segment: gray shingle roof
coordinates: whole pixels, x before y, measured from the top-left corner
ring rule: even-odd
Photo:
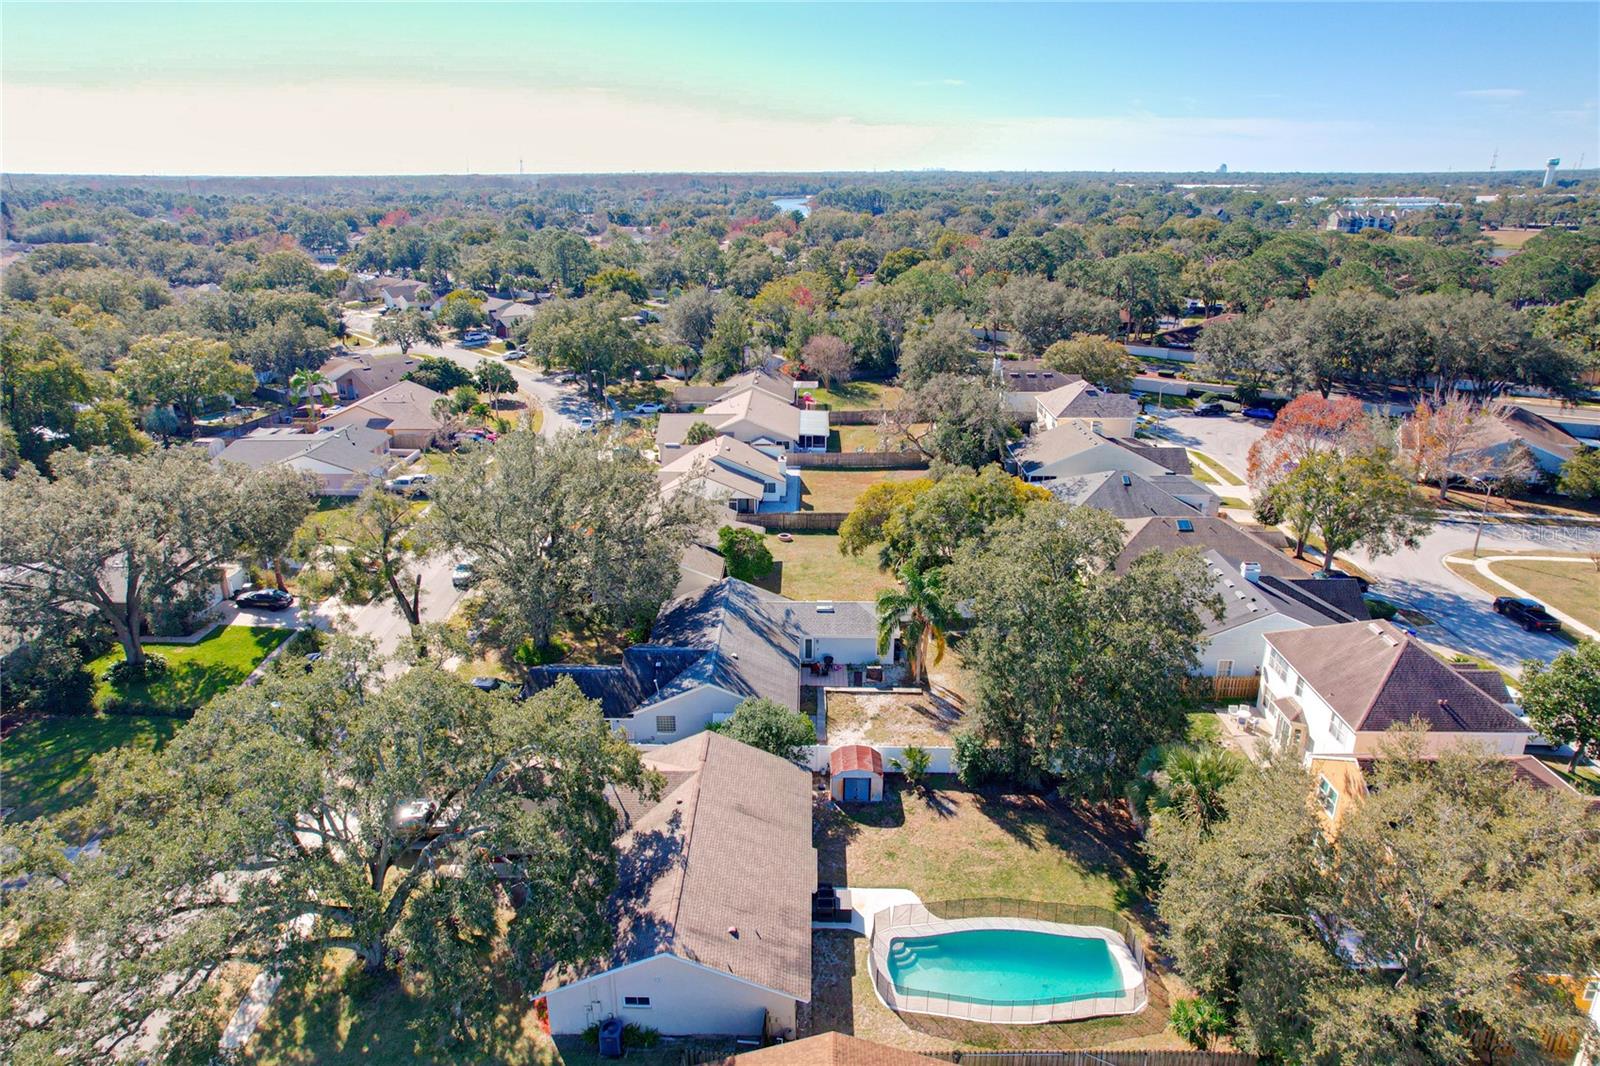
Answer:
[[[1170,474],[1159,481],[1152,481],[1134,473],[1119,470],[1067,476],[1050,483],[1048,487],[1057,498],[1067,502],[1106,511],[1119,518],[1128,519],[1155,516],[1199,516],[1204,512],[1172,494],[1179,491],[1193,496],[1209,496],[1210,492],[1188,478]]]
[[[651,752],[644,761],[667,776],[673,785],[656,806],[638,816],[619,843],[622,854],[620,885],[611,902],[619,940],[611,958],[596,970],[670,953],[805,1002],[811,1000],[811,895],[817,884],[817,855],[812,843],[811,774],[792,763],[714,733],[706,732]]]
[[[763,696],[791,708],[799,707],[801,632],[796,620],[785,618],[783,605],[790,602],[766,593],[745,582],[727,578],[665,607],[652,628],[651,643],[666,646],[701,649],[707,653],[663,689],[662,697],[701,684],[715,685],[742,697]]]
[[[1527,733],[1531,730],[1494,698],[1403,631],[1387,622],[1357,622],[1270,634],[1266,638],[1346,723],[1356,730],[1374,732],[1419,718],[1434,732],[1498,732]]]

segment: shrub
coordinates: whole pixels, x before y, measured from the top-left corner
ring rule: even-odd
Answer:
[[[921,789],[926,779],[931,759],[927,750],[919,746],[909,746],[904,749],[900,758],[891,760],[891,768],[903,774],[908,785],[914,789]]]
[[[754,530],[723,525],[718,533],[719,549],[724,559],[729,576],[743,581],[754,582],[766,576],[772,569],[774,560],[762,534]]]
[[[702,421],[697,421],[690,426],[684,437],[684,444],[691,446],[697,446],[713,439],[716,435],[716,431],[709,423]]]
[[[1370,618],[1380,620],[1388,620],[1394,618],[1397,613],[1398,609],[1394,604],[1384,600],[1372,598],[1367,598],[1364,602]]]
[[[807,749],[816,743],[816,730],[811,718],[766,698],[750,698],[741,702],[719,731],[724,735],[793,762],[801,762]]]
[[[514,660],[521,665],[530,667],[547,665],[558,662],[568,654],[568,646],[553,637],[548,644],[541,647],[530,641],[524,641],[513,653]]]
[[[137,667],[125,658],[114,662],[104,675],[104,680],[113,684],[136,683],[148,681],[165,675],[168,671],[168,662],[162,655],[147,652],[144,662]]]
[[[1227,1020],[1219,1006],[1207,997],[1174,1000],[1170,1006],[1169,1023],[1176,1033],[1193,1047],[1203,1050],[1208,1049],[1216,1037],[1226,1034],[1229,1028]]]
[[[995,773],[993,753],[982,737],[975,732],[967,731],[955,735],[953,759],[955,771],[962,784],[968,787],[977,787],[991,780]]]
[[[63,641],[40,638],[11,654],[0,673],[0,709],[8,722],[47,714],[68,715],[92,713],[92,700],[96,680],[84,666],[84,656],[78,649]]]
[[[630,1022],[623,1025],[622,1041],[624,1048],[652,1049],[659,1045],[661,1039],[659,1031],[647,1026],[640,1026]],[[599,1044],[599,1023],[588,1026],[582,1035],[589,1048],[597,1049]]]

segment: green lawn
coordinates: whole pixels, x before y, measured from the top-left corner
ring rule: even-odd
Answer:
[[[818,388],[801,390],[803,394],[809,393],[817,403],[833,410],[873,409],[895,406],[901,397],[903,390],[896,386],[880,382],[864,381],[836,383],[833,389]]]
[[[1592,628],[1600,629],[1600,571],[1584,556],[1573,562],[1506,561],[1489,564],[1490,570],[1496,575],[1527,591],[1538,600],[1577,619]]]
[[[29,723],[8,735],[0,746],[0,774],[4,779],[5,804],[17,809],[8,819],[19,821],[54,815],[87,801],[93,792],[86,775],[91,757],[126,745],[161,746],[177,731],[183,721],[174,717],[116,716],[57,717]]]
[[[872,550],[855,557],[841,555],[838,550],[839,536],[832,533],[794,533],[792,542],[782,542],[774,533],[765,536],[765,542],[776,563],[773,572],[760,582],[762,586],[793,599],[808,600],[866,601],[875,599],[878,592],[896,585],[894,576],[878,568],[876,551]]]
[[[99,682],[94,696],[96,708],[104,710],[116,707],[137,711],[180,713],[195,710],[214,696],[241,683],[292,631],[283,627],[232,625],[218,627],[194,645],[146,642],[146,649],[167,659],[169,671],[150,681],[133,684],[114,684],[101,678],[112,665],[125,657],[120,647],[86,665]]]
[[[888,481],[905,481],[927,476],[927,471],[914,469],[890,470],[802,470],[802,493],[801,510],[838,513],[846,513],[851,510],[862,493],[872,485]]]

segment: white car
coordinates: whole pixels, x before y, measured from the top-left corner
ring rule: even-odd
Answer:
[[[435,480],[432,474],[423,473],[402,475],[384,482],[385,487],[388,491],[408,494],[427,495],[430,485]]]
[[[589,431],[595,429],[595,420],[592,416],[584,415],[577,418],[576,425],[580,430]]]
[[[665,409],[665,405],[657,402],[644,402],[636,405],[634,411],[636,414],[651,415],[659,413]]]
[[[506,351],[503,358],[507,361],[516,361],[525,359],[526,352],[517,348],[513,348]]]

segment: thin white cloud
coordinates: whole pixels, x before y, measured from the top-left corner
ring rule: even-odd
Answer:
[[[962,87],[968,83],[963,79],[955,78],[939,78],[941,79],[923,80],[914,82],[913,85],[917,87],[931,87],[935,86],[954,87]]]
[[[1526,90],[1517,88],[1485,88],[1479,89],[1460,90],[1455,95],[1468,98],[1496,100],[1514,99],[1526,95]]]

